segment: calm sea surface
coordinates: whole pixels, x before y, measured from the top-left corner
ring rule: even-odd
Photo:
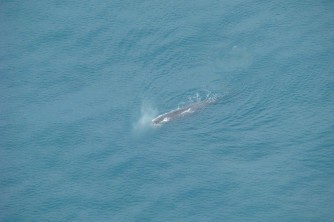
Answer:
[[[176,0],[116,1],[8,1],[0,0],[0,221],[225,221],[334,221],[334,1],[289,1],[209,0],[182,1]],[[156,128],[150,125],[151,119],[158,115],[208,97],[217,97],[216,102],[193,114]]]

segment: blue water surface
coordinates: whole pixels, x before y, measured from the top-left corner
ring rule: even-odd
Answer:
[[[205,0],[183,1],[174,0],[118,1],[2,1],[0,8],[0,221],[291,221],[334,221],[334,1],[295,1]],[[193,114],[158,127],[152,127],[149,122],[157,115],[208,97],[218,98],[216,102]]]

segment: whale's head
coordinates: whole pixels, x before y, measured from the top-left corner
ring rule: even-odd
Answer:
[[[170,118],[166,116],[161,115],[153,119],[152,120],[151,122],[153,126],[157,127],[162,125],[162,124],[166,123],[170,121]]]

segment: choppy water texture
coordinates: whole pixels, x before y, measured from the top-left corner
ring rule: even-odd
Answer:
[[[233,0],[169,1],[0,1],[0,175],[0,221],[333,221],[334,215],[334,114],[334,1],[238,1]],[[153,129],[149,123],[153,117],[188,104],[197,99],[203,100],[208,94],[220,96],[217,102],[193,114]]]

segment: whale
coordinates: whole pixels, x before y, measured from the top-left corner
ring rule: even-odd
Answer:
[[[209,104],[211,104],[215,102],[215,99],[209,98],[204,100],[195,102],[180,108],[175,109],[163,114],[159,115],[151,120],[152,125],[155,127],[160,126],[164,124],[168,123],[172,121],[189,115],[197,111],[198,110],[203,108]]]

